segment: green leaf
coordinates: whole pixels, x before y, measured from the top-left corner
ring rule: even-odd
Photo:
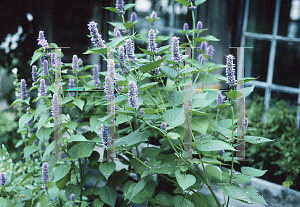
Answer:
[[[201,151],[211,151],[226,150],[230,150],[237,151],[232,146],[222,141],[218,140],[202,140],[196,144],[196,148]]]
[[[194,184],[195,184],[196,180],[196,179],[193,175],[189,174],[186,175],[181,173],[181,172],[178,168],[175,173],[176,179],[179,185],[182,189],[183,190],[185,190]]]
[[[87,75],[85,76],[79,76],[80,79],[91,78],[93,77],[91,75]]]
[[[76,130],[76,128],[78,125],[78,123],[74,121],[71,121],[67,123],[62,123],[62,126],[65,127],[70,128],[68,129]]]
[[[191,4],[191,3],[185,0],[174,0],[184,5],[189,7]]]
[[[225,93],[229,98],[233,100],[243,98],[249,96],[254,89],[255,85],[253,85],[253,86],[240,89],[239,89],[236,91],[229,92],[225,92]],[[243,94],[244,92],[244,96]]]
[[[160,66],[160,71],[167,75],[168,76],[174,77],[173,78],[177,76],[178,74],[174,69],[167,66],[162,66],[161,68]]]
[[[247,186],[245,190],[246,190],[247,195],[251,197],[254,200],[262,204],[267,205],[268,205],[268,204],[263,197],[264,196],[260,196],[257,192],[258,192],[254,187],[249,185],[250,186]]]
[[[22,115],[19,120],[19,128],[23,128],[27,122],[29,122],[33,117],[33,115],[32,114],[28,114],[26,113]]]
[[[138,4],[134,4],[128,3],[130,4],[125,4],[124,7],[124,11],[126,11],[137,5]]]
[[[126,29],[123,24],[122,22],[109,22],[108,20],[108,23],[112,25],[114,27],[116,27],[122,30],[125,30]]]
[[[104,122],[104,121],[102,122],[98,120],[103,117],[96,115],[95,115],[90,117],[90,121],[89,121],[90,123],[91,131],[94,131],[98,129],[99,127],[100,129],[100,124]]]
[[[130,200],[132,200],[134,196],[142,190],[143,190],[146,184],[146,180],[144,179],[143,179],[139,181],[136,185],[131,194],[131,196]]]
[[[221,171],[218,170],[215,166],[211,165],[206,165],[206,167],[205,167],[207,175],[210,181],[215,181],[213,182],[218,181],[218,182],[222,181]],[[218,180],[213,180],[213,178],[216,179]]]
[[[14,101],[10,106],[10,107],[18,103],[21,103],[21,99],[18,99]]]
[[[114,7],[103,7],[106,9],[112,11],[116,13],[118,13],[118,9]]]
[[[42,140],[49,137],[52,132],[52,128],[41,128],[37,131],[36,136],[41,140]]]
[[[148,148],[143,148],[142,151],[143,157],[147,158],[145,157],[151,158],[156,157],[162,150],[162,149],[154,147],[146,147]]]
[[[75,98],[73,97],[64,97],[62,100],[61,105],[62,103],[62,105],[67,103],[73,100]]]
[[[84,176],[82,180],[80,185],[81,185],[82,188],[91,178],[93,174],[89,171],[84,175]]]
[[[194,207],[194,204],[188,199],[183,197],[183,196],[178,195],[176,196],[175,196],[173,200],[174,206],[175,207]]]
[[[203,108],[208,106],[216,100],[212,99],[192,99],[192,106],[193,110],[195,108]]]
[[[162,59],[146,64],[139,67],[138,70],[144,73],[148,72],[154,69],[160,65],[161,63],[165,61],[165,58],[162,58]]]
[[[197,42],[210,41],[220,41],[220,39],[218,39],[215,37],[211,35],[209,35],[199,38],[197,38],[193,39]]]
[[[222,127],[217,124],[216,127],[216,131],[223,135],[225,137],[233,139],[232,138],[232,130]],[[234,132],[233,134],[235,134]]]
[[[149,55],[153,56],[154,54],[154,52],[153,51],[149,51],[145,49],[143,49],[139,47],[138,47],[141,51],[148,55]]]
[[[107,54],[107,48],[101,48],[97,47],[97,48],[88,49],[87,51],[82,54],[101,54],[99,53],[103,54]]]
[[[243,174],[252,176],[257,177],[263,176],[267,171],[268,170],[261,170],[249,167],[241,167],[241,171]]]
[[[42,49],[44,48],[40,48],[36,50],[33,55],[32,58],[30,65],[31,66],[32,66],[34,62],[41,58],[43,55],[44,57],[44,53],[40,51],[44,50]]]
[[[39,150],[39,146],[35,145],[30,145],[32,146],[26,146],[24,149],[24,158],[29,156],[31,154]]]
[[[95,146],[95,143],[85,142],[79,142],[79,143],[73,146],[69,149],[69,154],[71,158],[80,158],[89,157],[91,154]]]
[[[38,123],[38,130],[43,126],[44,126],[49,117],[49,114],[44,113],[44,115],[43,113]]]
[[[221,187],[221,188],[226,195],[234,199],[247,203],[251,204],[252,203],[250,199],[245,192],[239,185],[230,183],[225,186]]]
[[[112,46],[115,47],[119,46],[122,42],[123,41],[131,37],[125,36],[124,37],[112,38]]]
[[[114,171],[116,167],[116,163],[114,162],[102,162],[101,164],[100,162],[99,169],[100,171],[107,180],[109,177]]]
[[[59,190],[57,186],[55,185],[50,189],[48,190],[50,191],[48,191],[50,199],[53,199],[57,197],[59,193]]]
[[[254,136],[245,136],[245,141],[253,144],[257,144],[267,142],[273,141],[275,140],[271,140],[266,138]]]
[[[146,141],[151,134],[151,133],[152,132],[148,131],[139,132],[139,129],[135,131],[130,133],[130,134],[124,137],[122,137],[116,140],[115,145],[116,146],[125,146],[123,145],[129,146],[137,144],[143,141]]]
[[[164,114],[163,116],[164,120],[167,124],[167,125],[171,127],[175,127],[180,125],[184,123],[184,109],[182,108],[172,108],[174,109],[167,110]]]
[[[68,184],[65,189],[65,194],[68,198],[71,194],[75,194],[75,200],[80,200],[81,189],[80,186],[72,184]]]
[[[85,103],[83,100],[80,100],[76,99],[72,102],[82,110],[80,111],[83,111],[83,107]]]
[[[88,140],[84,137],[85,136],[80,135],[72,135],[68,141],[90,141]]]
[[[151,202],[155,202],[156,204],[160,204],[162,206],[173,206],[173,196],[164,191],[160,191],[155,197],[155,199],[152,199]]]
[[[94,200],[92,204],[93,207],[103,207],[104,203],[103,201],[102,201],[98,198]]]
[[[208,68],[208,72],[211,72],[221,68],[225,68],[226,65],[221,64],[207,63],[206,65]]]
[[[136,24],[139,22],[126,22],[124,23],[123,24],[126,29],[127,30],[128,30]]]
[[[223,163],[218,160],[214,158],[210,157],[203,157],[201,160],[202,163],[211,164],[221,164]]]
[[[56,182],[56,186],[60,189],[58,190],[63,190],[64,189],[66,185],[69,181],[71,177],[71,174],[68,174],[63,177],[63,178]]]
[[[160,82],[150,82],[152,83],[148,83],[141,85],[143,86],[140,86],[139,90],[142,91],[146,90],[147,89],[152,87],[153,86],[158,84]]]
[[[61,179],[66,175],[68,174],[71,168],[71,165],[60,165],[55,169],[54,176],[54,181],[52,182],[55,182]]]
[[[195,5],[198,6],[206,1],[207,0],[195,0]]]
[[[117,197],[117,192],[115,188],[108,186],[105,186],[101,187],[99,191],[99,195],[102,201],[111,206],[115,206],[115,204]]]
[[[165,45],[167,46],[163,46],[159,48],[158,49],[158,54],[160,55],[169,50],[171,46],[169,45]]]
[[[259,78],[248,77],[246,78],[243,79],[245,80],[237,80],[237,84],[240,84],[252,81],[257,79]]]
[[[19,185],[20,185],[26,180],[30,177],[34,175],[35,171],[33,171],[31,172],[26,174],[26,175],[23,179]]]

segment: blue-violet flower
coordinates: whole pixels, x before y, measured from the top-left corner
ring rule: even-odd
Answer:
[[[44,36],[44,31],[39,31],[39,36],[37,40],[38,40],[38,45],[42,46],[43,47],[48,47],[48,45],[47,41]]]
[[[153,11],[151,15],[151,19],[153,19],[153,20],[157,19],[157,15],[155,11]]]
[[[148,50],[151,51],[153,51],[156,55],[157,51],[157,44],[155,42],[155,36],[156,38],[155,30],[151,29],[149,30],[148,39],[148,44],[149,42]]]
[[[54,119],[58,119],[58,118],[60,114],[60,108],[59,103],[58,96],[57,94],[53,94],[52,107],[52,114],[54,118]]]
[[[43,62],[43,67],[42,68],[45,76],[47,76],[49,72],[48,71],[48,62],[49,61],[45,60]]]
[[[130,39],[132,38],[130,38],[126,40],[125,47],[126,51],[126,55],[129,61],[136,62],[137,60],[137,59],[134,53],[134,45],[132,40]]]
[[[92,44],[93,42],[94,47],[99,47],[104,48],[108,47],[105,45],[105,41],[101,38],[103,37],[99,34],[97,27],[97,23],[96,23],[93,21],[88,24],[88,26],[90,31],[91,37],[92,35],[91,40]]]
[[[214,49],[212,45],[210,45],[208,46],[207,55],[211,56],[210,57],[210,61],[211,59],[212,61],[213,57],[214,52],[213,54]]]
[[[68,86],[69,84],[69,89],[73,89],[74,91],[75,85],[75,80],[70,78],[69,81]],[[75,94],[74,92],[70,92],[69,95],[69,96],[73,96],[74,98]]]
[[[188,23],[184,23],[183,27],[183,31],[188,31],[189,29]]]
[[[197,30],[201,30],[202,28],[202,22],[200,21],[198,21],[196,28]]]
[[[134,81],[130,81],[129,83],[128,90],[128,102],[130,107],[137,107],[138,105],[137,87]]]
[[[134,12],[132,12],[131,15],[131,22],[135,22],[137,19],[137,14]]]
[[[217,105],[221,105],[223,102],[223,98],[222,93],[218,93],[217,96]]]
[[[95,86],[99,89],[100,89],[101,83],[99,79],[99,75],[98,71],[99,73],[98,65],[94,65],[93,72],[93,78],[92,78],[94,81]]]
[[[78,56],[77,55],[73,55],[72,62],[72,70],[79,72],[78,71],[78,66],[79,68],[78,61]],[[73,72],[74,74],[76,73],[74,72]]]
[[[171,60],[178,63],[181,62],[182,62],[182,56],[179,51],[179,45],[180,41],[179,40],[180,38],[175,36],[173,37],[172,38],[171,53]]]
[[[124,67],[125,63],[125,59],[124,46],[122,45],[120,46],[119,47],[119,53],[118,55],[120,60],[119,65],[121,69],[120,73],[123,75],[124,74],[128,73],[128,72],[125,66]]]
[[[206,41],[202,41],[204,42],[201,42],[200,46],[200,50],[204,51],[205,52],[208,45]]]
[[[226,71],[227,83],[229,86],[230,87],[234,87],[236,85],[235,74],[235,68],[234,70],[235,64],[233,64],[233,60],[236,58],[232,55],[230,54],[226,56],[226,67],[225,65]]]
[[[20,87],[21,91],[21,98],[22,100],[26,100],[28,96],[26,88],[27,85],[25,79],[21,79]]]
[[[124,15],[125,14],[124,7],[124,0],[116,0],[116,7],[114,7],[118,9],[118,14],[120,15]]]
[[[161,128],[164,132],[166,130],[167,124],[164,122],[162,122],[161,124]]]
[[[45,79],[41,79],[40,82],[40,93],[42,97],[45,96],[46,96],[46,92]],[[43,99],[45,99],[44,97]]]
[[[37,80],[37,68],[34,64],[32,67],[32,71],[31,75],[32,73],[32,78],[34,82]]]
[[[6,174],[5,173],[1,173],[0,178],[1,182],[1,186],[6,186]]]
[[[75,199],[75,194],[71,194],[70,197],[69,197],[71,201],[74,201]]]
[[[56,54],[57,53],[54,52],[50,53],[51,65],[53,67],[55,67],[55,64]]]
[[[48,167],[49,167],[48,163],[46,162],[44,162],[42,168],[42,180],[44,184],[43,188],[45,189],[46,188],[45,184],[48,183],[49,173]]]

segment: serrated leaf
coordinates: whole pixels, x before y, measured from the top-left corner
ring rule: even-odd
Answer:
[[[101,164],[100,162],[99,169],[100,171],[107,180],[109,177],[114,171],[116,167],[116,163],[114,162],[102,162]]]
[[[232,146],[222,141],[218,140],[202,140],[196,144],[196,148],[201,151],[213,151],[224,150],[228,150],[237,151]]]
[[[19,120],[19,129],[23,128],[27,122],[28,123],[33,117],[33,115],[32,114],[28,114],[26,113],[22,115]]]
[[[103,7],[106,9],[112,11],[116,13],[118,13],[118,9],[114,7]]]
[[[115,47],[119,46],[122,42],[123,41],[124,41],[129,38],[131,37],[125,36],[124,37],[112,38],[112,46]]]
[[[115,27],[119,28],[120,29],[125,30],[126,29],[123,24],[122,22],[109,22],[108,20],[108,23]]]
[[[154,69],[160,65],[161,63],[165,61],[165,58],[162,58],[162,59],[146,64],[139,67],[138,70],[144,73],[146,73]]]
[[[76,144],[69,149],[69,154],[71,158],[80,158],[89,157],[91,154],[95,146],[95,143],[89,142],[78,142],[80,143]]]
[[[260,196],[257,192],[258,192],[254,187],[249,185],[250,186],[247,186],[245,190],[246,190],[247,195],[251,197],[254,200],[262,204],[267,205],[268,205],[268,204],[263,197],[264,196]]]
[[[153,56],[154,54],[154,52],[153,51],[149,51],[145,49],[143,49],[139,47],[138,47],[141,51],[148,55],[149,55]]]
[[[99,191],[99,195],[102,201],[111,206],[115,206],[115,204],[117,197],[117,192],[115,188],[108,186],[105,186],[101,187]]]
[[[54,181],[51,182],[55,182],[61,179],[66,175],[68,174],[71,168],[71,165],[67,165],[63,164],[65,165],[60,165],[55,169],[54,176]]]
[[[154,86],[155,85],[156,85],[160,82],[150,82],[152,83],[148,83],[141,85],[143,86],[140,86],[139,90],[142,91],[143,91]]]
[[[174,78],[175,77],[178,75],[178,71],[177,73],[174,69],[167,66],[162,66],[161,68],[160,66],[160,71],[167,75],[168,76],[170,76]]]
[[[267,142],[273,141],[275,140],[271,140],[266,138],[254,136],[245,136],[245,141],[253,144],[257,144]]]
[[[81,141],[79,142],[84,141],[90,141],[88,140],[83,136],[81,135],[74,135],[70,136],[70,137],[68,141]]]
[[[97,47],[97,48],[88,49],[87,51],[82,54],[101,54],[99,53],[103,54],[107,54],[107,48],[101,48]]]
[[[168,45],[158,48],[158,54],[160,55],[169,50],[171,46],[169,45]]]
[[[10,106],[10,107],[18,103],[21,103],[21,99],[18,99],[14,101]]]
[[[198,6],[206,1],[207,0],[195,0],[195,5]]]
[[[227,196],[240,201],[251,204],[252,203],[250,199],[245,192],[239,185],[230,183],[225,186],[221,187],[223,191]]]
[[[218,160],[214,158],[210,157],[203,157],[201,160],[202,163],[211,164],[221,164],[223,163]]]
[[[39,49],[35,51],[31,59],[30,67],[31,66],[32,66],[34,62],[41,58],[43,55],[44,57],[44,53],[40,51],[44,50],[42,49],[44,48],[39,48]]]
[[[26,175],[21,182],[20,185],[26,180],[33,175],[34,175],[35,171],[33,171],[31,172],[26,174]]]
[[[38,123],[38,130],[43,126],[44,126],[49,117],[49,114],[45,114],[47,113],[43,114],[42,115]]]
[[[183,196],[178,195],[176,196],[175,196],[173,200],[174,204],[174,207],[194,207],[194,204],[188,199],[183,197]]]
[[[186,6],[190,6],[191,4],[191,3],[185,0],[174,0]]]
[[[193,39],[197,42],[210,41],[220,41],[220,39],[218,39],[215,37],[211,35],[209,35],[199,38],[197,38]]]
[[[137,5],[138,4],[134,4],[128,3],[130,4],[125,4],[124,7],[124,11],[126,11]]]
[[[83,109],[85,102],[82,100],[80,100],[76,99],[72,102],[81,109],[82,112],[83,110]]]
[[[267,171],[268,170],[261,170],[250,167],[243,167],[242,166],[241,171],[243,174],[252,176],[257,177],[263,176]]]
[[[116,140],[115,145],[116,146],[122,146],[126,145],[129,146],[140,143],[140,142],[145,141],[146,141],[151,134],[151,133],[152,132],[148,131],[139,132],[139,129],[135,131],[130,133],[130,134],[124,137],[122,137]]]
[[[175,127],[180,125],[184,123],[184,109],[182,108],[172,108],[174,109],[167,110],[164,114],[163,116],[164,120],[167,124],[167,125],[171,127]]]
[[[26,146],[24,149],[24,158],[29,156],[31,154],[39,150],[39,146],[35,145],[30,145],[32,146]]]
[[[144,179],[143,179],[139,181],[135,186],[131,194],[131,196],[130,200],[132,200],[134,196],[142,190],[144,189],[142,188],[144,188],[146,184],[146,180]]]
[[[127,30],[128,30],[136,24],[139,23],[137,21],[135,22],[127,22],[123,23],[123,24],[126,29]]]
[[[196,179],[193,175],[189,174],[186,175],[181,173],[181,172],[178,168],[175,173],[176,179],[179,185],[182,189],[183,190],[185,190],[194,184],[195,184],[196,180]]]

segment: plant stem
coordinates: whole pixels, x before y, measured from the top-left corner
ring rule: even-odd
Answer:
[[[159,77],[163,86],[164,87],[168,97],[168,93],[166,88],[164,84],[162,79],[160,78],[162,77]]]
[[[152,101],[157,107],[159,110],[160,108],[157,104],[153,99],[151,95],[146,88],[145,92],[146,91],[149,96],[149,97]],[[159,115],[161,116],[160,113]]]
[[[82,177],[83,177],[82,173],[81,164],[81,158],[79,158],[78,161],[79,161],[80,175],[80,182],[82,182]],[[80,195],[80,201],[83,201],[82,200],[82,192]],[[81,206],[81,202],[79,203],[79,207]],[[82,188],[81,191],[83,190]]]
[[[163,103],[163,105],[166,112],[166,108],[163,100],[162,99],[158,85],[156,85],[156,88],[157,90],[162,103]]]

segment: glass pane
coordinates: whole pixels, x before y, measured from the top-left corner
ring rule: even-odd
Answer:
[[[278,31],[278,35],[282,36],[286,36],[294,38],[296,37],[300,37],[299,27],[300,27],[299,21],[300,17],[300,0],[284,0],[286,1],[281,1],[280,11],[279,24]]]
[[[266,82],[267,78],[268,65],[270,46],[270,41],[258,40],[247,38],[246,39],[245,46],[252,47],[254,48],[245,49],[245,76],[248,77],[256,77],[254,78],[260,77],[256,80]]]
[[[270,106],[275,105],[276,101],[281,100],[281,99],[289,101],[287,103],[289,106],[294,105],[294,106],[297,105],[297,101],[298,95],[296,94],[292,94],[276,91],[271,91],[271,98],[276,100],[273,101],[275,102],[270,102]]]
[[[275,10],[275,0],[263,0],[265,1],[257,0],[251,0],[249,4],[249,14],[248,18],[247,31],[250,32],[261,33],[268,34],[272,34],[272,30],[274,14]]]
[[[277,44],[275,60],[273,79],[273,83],[280,85],[289,86],[298,88],[299,86],[299,77],[300,73],[299,69],[300,61],[300,43],[294,42],[292,42],[278,41]]]
[[[247,100],[252,100],[257,96],[264,97],[265,95],[265,89],[263,88],[261,88],[257,86],[256,87],[255,85],[254,90],[247,98],[246,96],[246,100],[245,104],[247,105]],[[246,87],[249,87],[247,84]]]

